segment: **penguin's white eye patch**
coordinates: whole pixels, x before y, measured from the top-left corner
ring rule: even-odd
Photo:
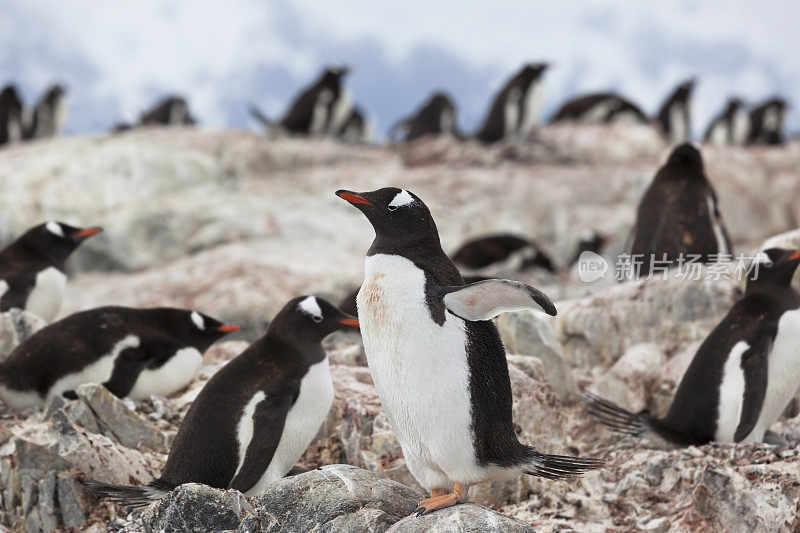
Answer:
[[[763,252],[759,252],[754,258],[753,263],[761,265],[768,267],[772,266],[773,262],[772,261],[767,254]]]
[[[319,304],[314,296],[310,296],[302,300],[298,305],[298,309],[302,312],[312,317],[313,320],[318,323],[322,321],[322,311]]]
[[[194,311],[191,314],[191,319],[194,324],[201,330],[205,330],[206,329],[205,322],[203,318],[198,312]]]
[[[52,221],[48,221],[45,227],[48,231],[53,234],[60,237],[64,237],[64,233],[62,228],[58,222]]]
[[[401,190],[392,200],[388,205],[388,209],[393,211],[399,207],[408,206],[413,204],[415,200],[412,195],[405,190]]]

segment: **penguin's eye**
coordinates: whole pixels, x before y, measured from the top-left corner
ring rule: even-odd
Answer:
[[[315,321],[313,322],[320,323],[323,319],[323,317],[321,316],[315,315],[311,318]]]
[[[389,211],[393,211],[397,209],[399,207],[395,205],[389,205],[388,208]]]

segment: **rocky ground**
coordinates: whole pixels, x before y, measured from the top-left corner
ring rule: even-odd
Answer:
[[[496,320],[507,348],[514,395],[514,414],[520,439],[548,452],[606,457],[608,466],[579,480],[555,482],[530,478],[471,486],[471,504],[421,518],[404,518],[420,496],[375,393],[357,334],[336,334],[327,340],[337,397],[327,421],[300,463],[313,471],[277,482],[257,499],[189,484],[147,510],[128,515],[121,508],[91,499],[79,482],[88,477],[116,483],[146,483],[158,474],[183,415],[208,378],[247,345],[241,341],[226,341],[208,350],[205,365],[188,389],[171,398],[155,398],[136,404],[115,399],[100,387],[83,386],[76,401],[53,400],[45,409],[13,414],[0,405],[0,524],[16,531],[48,531],[55,528],[95,531],[361,531],[800,531],[800,447],[712,445],[673,451],[641,449],[594,425],[576,401],[578,390],[590,389],[633,410],[664,414],[678,381],[701,341],[742,291],[737,280],[655,280],[621,283],[608,280],[587,284],[566,276],[533,273],[525,277],[557,300],[558,317],[513,312]],[[105,226],[106,232],[75,253],[64,313],[104,304],[188,306],[248,326],[241,339],[254,339],[286,299],[313,292],[336,301],[358,285],[372,232],[362,216],[332,194],[337,189],[370,190],[390,184],[409,188],[425,200],[436,218],[446,250],[454,250],[466,237],[501,230],[531,235],[563,265],[586,228],[614,234],[609,257],[623,249],[638,199],[669,150],[651,131],[569,126],[545,129],[533,141],[487,148],[468,143],[423,140],[404,147],[345,146],[328,141],[268,140],[247,133],[186,130],[142,130],[119,135],[61,139],[0,150],[0,242],[46,218]],[[778,149],[705,149],[706,169],[720,196],[723,215],[738,250],[753,252],[769,237],[800,227],[800,142]],[[0,357],[42,324],[36,317],[10,312],[0,316]],[[792,442],[800,442],[800,418],[796,401],[773,429]],[[779,240],[800,247],[797,232]]]

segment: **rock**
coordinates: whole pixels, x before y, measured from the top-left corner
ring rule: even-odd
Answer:
[[[665,355],[659,347],[653,344],[637,344],[627,349],[623,356],[619,358],[599,382],[591,388],[592,392],[630,411],[637,413],[646,409],[650,403],[650,396],[652,391],[656,390],[653,384],[663,372],[662,368],[665,362]]]
[[[251,511],[252,507],[245,496],[236,490],[221,490],[197,483],[187,483],[178,487],[167,496],[146,508],[142,516],[142,521],[147,532],[164,533],[223,531],[234,530],[239,526],[245,514]]]
[[[76,388],[75,393],[92,411],[100,423],[103,434],[115,440],[124,446],[138,448],[153,446],[165,447],[166,443],[166,436],[149,422],[141,417],[118,398],[101,385],[93,384],[83,384]]]
[[[545,378],[564,404],[573,404],[577,401],[578,393],[577,387],[570,367],[564,359],[563,350],[551,326],[542,313],[528,311],[501,314],[495,321],[505,346],[510,353],[522,355],[530,355],[539,358],[544,365]]]
[[[59,472],[57,482],[57,490],[58,504],[61,521],[64,527],[71,527],[80,528],[96,502],[80,482],[75,479],[73,474],[66,472]]]
[[[364,531],[363,526],[373,526],[376,533],[386,531],[389,526],[408,515],[422,498],[419,493],[394,481],[384,479],[369,471],[348,465],[330,465],[317,470],[282,479],[268,486],[258,499],[255,510],[246,518],[238,530],[241,533],[319,531]]]
[[[0,363],[21,343],[47,324],[44,320],[31,313],[16,308],[0,314]]]
[[[436,511],[420,517],[408,517],[398,522],[388,529],[386,533],[414,533],[418,532],[435,533],[481,533],[485,532],[510,533],[534,533],[534,529],[527,523],[504,515],[475,504],[467,503]]]
[[[556,318],[556,332],[564,349],[564,355],[570,365],[586,369],[599,365],[609,368],[632,345],[644,343],[656,343],[666,349],[679,349],[695,341],[703,339],[717,324],[740,295],[736,282],[732,280],[709,280],[689,281],[672,277],[666,280],[654,279],[625,283],[615,288],[591,297],[559,303],[559,314]]]

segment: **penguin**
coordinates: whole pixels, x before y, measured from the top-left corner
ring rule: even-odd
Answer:
[[[13,308],[24,309],[49,322],[56,316],[61,307],[66,281],[65,262],[75,249],[87,239],[101,232],[101,227],[79,228],[55,221],[50,221],[31,228],[19,238],[0,251],[0,313]]]
[[[651,272],[654,259],[664,266],[675,264],[683,257],[698,256],[700,262],[713,262],[723,255],[733,253],[729,236],[721,215],[715,191],[705,174],[701,153],[694,145],[686,143],[678,146],[671,153],[665,165],[660,168],[638,205],[636,222],[632,235],[631,259],[635,274],[646,276]]]
[[[293,135],[318,137],[323,136],[337,136],[352,111],[352,104],[348,93],[342,86],[342,78],[350,72],[350,67],[327,67],[313,84],[305,89],[295,98],[284,117],[277,124],[271,120],[255,106],[251,106],[250,113],[270,131],[277,128]]]
[[[728,145],[744,145],[749,136],[750,118],[744,108],[744,103],[739,98],[731,98],[722,112],[712,120],[705,133],[703,142],[719,146]]]
[[[605,235],[593,230],[592,231],[588,231],[582,235],[574,253],[568,264],[568,268],[576,264],[579,260],[581,255],[585,252],[591,252],[600,255],[604,247],[614,239],[611,235]]]
[[[320,342],[330,333],[346,327],[358,327],[358,320],[343,313],[323,299],[312,296],[302,296],[289,301],[275,317],[264,335],[221,369],[207,383],[191,406],[178,431],[160,478],[146,486],[130,487],[91,482],[87,486],[96,494],[133,508],[146,505],[184,483],[195,482],[222,489],[235,489],[249,496],[258,496],[267,485],[286,476],[316,435],[326,417],[332,403],[334,392],[327,356]]]
[[[44,405],[48,398],[61,395],[74,398],[73,389],[83,383],[101,383],[116,396],[143,399],[153,395],[167,396],[187,386],[202,363],[202,352],[226,334],[238,330],[238,326],[224,324],[196,311],[168,308],[140,309],[108,306],[76,313],[43,328],[21,343],[0,365],[0,398],[9,406],[15,409]]]
[[[492,279],[465,286],[457,268],[441,248],[437,227],[426,205],[415,194],[391,186],[370,192],[336,191],[337,195],[359,209],[372,224],[376,235],[365,260],[365,278],[357,300],[363,342],[370,371],[382,405],[402,449],[409,471],[433,497],[420,502],[414,512],[418,515],[459,503],[465,496],[468,485],[489,479],[509,479],[525,473],[555,479],[574,477],[604,464],[602,460],[544,454],[516,440],[512,418],[512,395],[505,351],[492,318],[505,311],[533,308],[555,316],[556,308],[547,296],[531,286],[513,281]]]
[[[594,93],[570,100],[561,106],[551,119],[549,123],[567,122],[604,123],[635,123],[648,124],[649,120],[641,108],[629,100],[617,94],[607,92],[603,93]]]
[[[158,125],[186,125],[190,126],[196,124],[196,120],[191,114],[187,101],[183,97],[177,96],[169,96],[162,99],[158,102],[149,110],[143,113],[140,118],[140,124],[145,126]],[[124,128],[119,130],[124,131]]]
[[[787,102],[780,98],[773,98],[761,104],[752,110],[750,114],[750,129],[747,144],[754,145],[780,145],[784,144],[784,127]]]
[[[426,135],[435,136],[444,136],[461,137],[457,130],[457,113],[455,104],[451,97],[445,92],[435,92],[414,114],[397,122],[389,131],[389,137],[394,143],[409,142]]]
[[[63,129],[66,123],[68,115],[68,107],[66,103],[66,87],[61,85],[56,84],[51,86],[37,104],[33,112],[32,120],[23,136],[26,139],[37,139],[51,137],[58,135]]]
[[[0,93],[0,146],[20,141],[23,137],[23,126],[22,122],[23,110],[23,104],[15,85],[7,85]]]
[[[349,115],[337,132],[337,137],[348,143],[368,143],[372,136],[372,126],[369,120],[361,109],[357,107],[353,107]]]
[[[656,123],[663,136],[672,144],[684,143],[689,141],[691,137],[691,111],[690,106],[692,93],[696,82],[694,79],[689,79],[678,85],[661,106],[655,118]]]
[[[537,244],[523,237],[510,234],[494,234],[472,239],[460,246],[452,256],[453,261],[458,267],[475,270],[491,267],[498,267],[499,264],[504,263],[502,271],[512,273],[537,267],[554,273],[556,269],[550,257],[542,251]]]
[[[508,138],[526,138],[537,124],[543,101],[541,82],[542,76],[549,66],[547,63],[532,63],[527,65],[507,82],[496,96],[482,125],[475,136],[480,141],[489,144]]]
[[[680,382],[667,415],[661,420],[644,413],[635,414],[595,395],[583,394],[583,401],[591,415],[617,432],[631,436],[653,446],[666,449],[692,445],[701,445],[712,441],[746,443],[771,440],[768,430],[781,414],[800,386],[800,294],[791,287],[792,276],[800,263],[800,252],[773,248],[759,253],[749,271],[744,295],[732,307],[723,319],[702,343]]]

